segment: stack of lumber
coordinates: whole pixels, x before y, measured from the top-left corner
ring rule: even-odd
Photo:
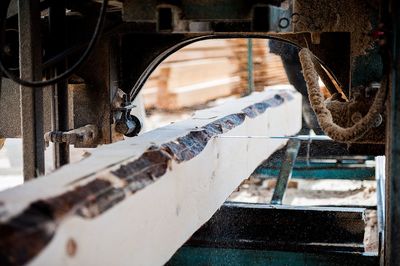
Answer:
[[[208,101],[234,94],[243,94],[247,92],[248,82],[247,39],[219,39],[198,42],[185,47],[167,58],[152,74],[142,91],[147,109],[154,107],[167,110],[176,110],[185,107],[203,104]],[[281,57],[268,53],[267,41],[262,39],[253,39],[253,48],[254,79],[256,90],[261,91],[265,86],[288,83],[282,66]]]
[[[245,93],[248,88],[248,52],[247,39],[233,39],[229,41],[232,43],[232,48],[235,52],[235,56],[233,60],[233,64],[237,66],[236,74],[240,76],[240,82],[233,92],[241,94]],[[262,80],[266,73],[266,46],[266,40],[260,40],[264,42],[262,44],[256,40],[252,40],[253,44],[253,62],[254,84],[257,91],[261,90],[264,86]]]
[[[268,41],[264,39],[252,39],[253,49],[253,64],[254,86],[256,91],[262,91],[265,86],[269,86],[283,84],[289,84],[286,75],[284,71],[282,62],[280,57],[269,52]],[[248,86],[248,48],[246,39],[233,39],[228,41],[232,42],[232,47],[235,51],[236,61],[238,68],[236,73],[240,75],[241,81],[235,92],[244,93]]]

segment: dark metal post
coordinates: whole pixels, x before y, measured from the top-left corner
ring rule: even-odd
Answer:
[[[253,91],[254,93],[254,73],[253,54],[253,43],[251,38],[247,39],[247,60],[248,78],[248,94],[251,94]]]
[[[51,53],[53,57],[60,53],[65,49],[66,43],[65,3],[64,0],[54,0],[50,2],[49,15],[49,23],[52,48]],[[53,131],[66,131],[70,130],[69,126],[68,107],[68,86],[67,81],[62,81],[54,85],[54,92],[53,123]],[[65,164],[69,163],[69,145],[65,143],[54,143],[54,160],[55,168],[58,168]],[[56,75],[65,71],[66,67],[66,61],[64,60],[54,68],[53,74]]]
[[[281,165],[281,167],[273,195],[272,197],[271,204],[282,204],[283,198],[289,181],[292,175],[294,165],[300,146],[300,140],[296,139],[290,139],[287,144],[285,155],[285,157]]]
[[[21,111],[21,127],[23,143],[23,161],[24,167],[23,172],[25,180],[44,174],[44,151],[43,106],[43,93],[42,88],[33,88],[20,86],[21,98],[20,97]],[[32,80],[41,80],[42,76],[41,63],[42,65],[40,30],[40,7],[39,9],[40,0],[18,0],[19,20],[20,73],[21,79]]]
[[[392,23],[392,37],[391,41],[392,53],[392,68],[390,73],[392,83],[390,89],[390,97],[388,125],[387,153],[387,175],[388,179],[386,183],[386,199],[387,199],[385,236],[386,234],[385,251],[385,265],[400,265],[400,75],[399,71],[400,63],[400,3],[396,0],[391,1]]]

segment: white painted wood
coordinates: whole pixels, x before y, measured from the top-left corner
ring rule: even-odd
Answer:
[[[179,163],[173,161],[168,171],[155,182],[121,201],[107,211],[92,219],[85,219],[71,214],[59,222],[55,236],[36,258],[31,261],[31,265],[163,265],[173,254],[198,228],[208,220],[237,186],[265,159],[286,143],[285,139],[232,139],[212,138],[202,152],[190,160]],[[245,107],[270,98],[277,94],[291,95],[293,99],[275,107],[268,108],[264,113],[254,118],[246,118],[244,122],[223,135],[248,135],[286,136],[295,134],[301,129],[301,96],[288,86],[283,89],[271,89],[229,102],[222,106],[197,112],[191,119],[164,127],[125,141],[101,147],[88,158],[78,163],[66,166],[50,175],[28,183],[23,186],[0,193],[0,202],[4,202],[0,209],[0,222],[5,222],[20,212],[35,200],[56,196],[79,185],[83,185],[96,178],[101,178],[113,181],[116,187],[121,186],[111,172],[122,164],[135,160],[150,146],[166,143],[220,118],[233,113],[240,113]],[[67,247],[70,242],[76,243],[76,252],[72,255],[67,253]]]

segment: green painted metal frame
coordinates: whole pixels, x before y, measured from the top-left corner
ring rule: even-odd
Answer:
[[[282,265],[299,266],[308,265],[341,266],[345,265],[350,266],[361,266],[378,265],[378,257],[372,254],[364,253],[306,253],[279,251],[254,250],[246,249],[212,248],[194,247],[184,246],[176,253],[166,265],[172,266],[189,265],[237,265],[271,265],[278,266]]]
[[[375,180],[375,166],[366,164],[356,163],[349,161],[344,161],[340,163],[327,160],[327,162],[310,160],[309,162],[303,159],[298,159],[295,163],[292,175],[292,179],[330,179],[353,180]],[[261,167],[257,168],[253,175],[260,178],[270,179],[275,178],[279,175],[280,163],[276,163],[273,167]]]

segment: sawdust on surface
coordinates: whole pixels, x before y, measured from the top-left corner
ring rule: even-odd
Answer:
[[[377,211],[375,210],[367,210],[365,214],[365,218],[366,226],[365,230],[364,239],[365,251],[368,252],[377,252],[379,249],[378,225],[377,215]]]
[[[373,127],[383,108],[384,103],[386,99],[385,95],[386,79],[383,80],[381,86],[376,95],[374,101],[367,114],[358,121],[349,127],[342,127],[334,121],[330,110],[326,106],[324,97],[320,90],[318,82],[318,75],[314,67],[314,63],[312,59],[313,55],[309,49],[303,48],[299,53],[299,57],[303,71],[304,80],[306,81],[308,94],[310,103],[317,117],[320,127],[328,136],[337,141],[342,142],[352,142],[356,141],[361,142],[362,137]],[[342,113],[346,114],[346,109],[344,109]],[[369,142],[366,139],[365,142]]]
[[[331,179],[325,180],[312,180],[294,179],[289,182],[282,204],[301,206],[326,205],[376,206],[376,181],[335,180]],[[250,177],[249,179],[245,180],[239,188],[230,195],[229,200],[242,202],[261,203],[270,203],[275,186],[276,180],[272,179],[262,179],[254,177]]]
[[[376,195],[376,181],[337,180],[332,179],[318,180],[292,179],[289,183],[282,204],[296,206],[356,206],[369,207],[373,208],[377,204]],[[263,179],[251,177],[243,182],[230,196],[227,200],[231,201],[269,204],[276,185],[276,179]],[[379,246],[377,212],[372,209],[365,210],[365,225],[364,242],[365,252],[378,252]]]
[[[372,27],[370,20],[371,6],[365,3],[369,1],[357,0],[350,1],[346,0],[324,1],[318,0],[302,0],[298,1],[294,1],[294,13],[299,15],[295,19],[295,31],[326,32],[351,32],[351,54],[353,57],[365,54],[368,49],[372,48],[373,40],[370,34]]]
[[[377,204],[376,191],[376,181],[335,180],[332,179],[316,180],[292,179],[289,183],[283,201],[283,205],[302,206],[354,206],[369,207],[373,208]],[[255,177],[250,177],[241,184],[238,189],[231,194],[228,200],[231,201],[269,204],[271,200],[276,184],[276,179],[263,179]],[[378,226],[377,219],[377,211],[373,209],[367,209],[365,212],[365,225],[364,242],[365,252],[378,252],[379,248]]]

